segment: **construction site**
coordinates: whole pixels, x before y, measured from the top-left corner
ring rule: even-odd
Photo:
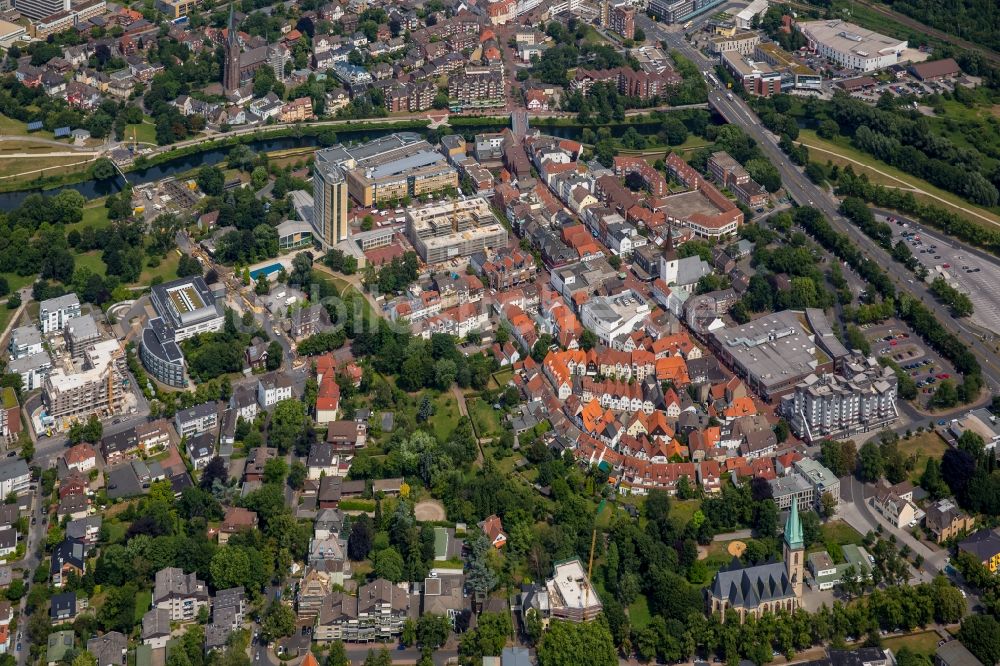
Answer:
[[[475,197],[455,200],[408,210],[406,214],[406,229],[407,235],[421,259],[428,264],[438,264],[460,257],[466,257],[489,248],[506,246],[508,239],[507,231],[493,213],[486,199],[482,197]]]

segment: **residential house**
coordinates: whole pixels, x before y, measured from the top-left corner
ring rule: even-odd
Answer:
[[[78,471],[85,474],[91,469],[95,468],[97,464],[96,457],[96,452],[92,444],[86,442],[82,442],[72,447],[65,452],[64,457],[67,468]]]
[[[1000,528],[992,529],[982,529],[968,536],[959,543],[959,551],[969,553],[993,573],[1000,569]]]
[[[125,666],[127,651],[127,637],[121,633],[116,631],[111,631],[92,638],[87,643],[87,651],[96,658],[97,666]]]
[[[178,434],[182,437],[189,437],[215,429],[218,425],[218,406],[215,401],[200,404],[188,409],[178,411],[175,416],[175,426]]]
[[[481,522],[478,525],[485,535],[492,546],[497,549],[503,548],[507,541],[507,536],[503,530],[502,520],[495,514],[489,516]]]
[[[56,546],[51,555],[50,562],[50,573],[53,587],[63,587],[67,575],[74,574],[80,576],[84,574],[86,565],[84,544],[69,539],[65,539]]]
[[[292,380],[286,375],[279,372],[273,372],[259,378],[257,388],[257,401],[261,408],[266,409],[273,407],[276,403],[287,399],[291,399],[292,395]]]
[[[256,512],[240,507],[230,507],[226,512],[219,529],[219,535],[218,540],[221,546],[226,544],[231,536],[241,531],[256,529],[258,525],[258,518]]]
[[[401,634],[406,619],[416,616],[416,606],[411,604],[410,595],[403,589],[384,579],[379,579],[359,588],[356,598],[337,592],[330,594],[321,608],[314,632],[314,640],[321,641],[341,640],[348,642],[392,641]]]
[[[190,621],[196,618],[199,608],[208,605],[208,596],[207,587],[204,581],[198,580],[194,573],[185,574],[181,568],[169,567],[156,572],[153,598],[152,602],[154,607],[169,611],[171,621]]]
[[[165,647],[167,642],[171,636],[171,622],[170,611],[164,608],[154,608],[143,615],[142,624],[141,639],[144,645],[148,645],[154,649],[160,649]]]
[[[934,535],[936,542],[940,544],[972,530],[976,519],[962,511],[951,498],[945,498],[929,505],[926,511],[925,522],[925,527]]]
[[[66,622],[72,622],[77,614],[77,597],[75,592],[66,592],[53,595],[50,601],[50,619],[53,624],[60,624]]]

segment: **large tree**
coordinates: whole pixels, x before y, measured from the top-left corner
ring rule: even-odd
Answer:
[[[610,631],[605,622],[600,620],[586,623],[574,623],[554,620],[548,631],[544,633],[539,643],[537,653],[539,666],[614,666],[619,662]]]
[[[276,447],[282,455],[288,452],[299,435],[305,431],[308,420],[304,403],[298,400],[290,399],[277,402],[271,418],[268,435],[270,444]]]

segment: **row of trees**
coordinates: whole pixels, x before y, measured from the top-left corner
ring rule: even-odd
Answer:
[[[897,313],[928,345],[950,361],[963,376],[963,381],[957,388],[957,401],[968,402],[977,398],[983,381],[979,363],[975,356],[963,342],[944,327],[926,306],[905,294],[897,294],[895,288],[887,274],[877,263],[865,257],[847,236],[836,231],[817,209],[810,207],[799,207],[793,214],[794,221],[804,228],[824,247],[849,265],[864,279],[868,282],[872,290],[884,298],[896,298]]]

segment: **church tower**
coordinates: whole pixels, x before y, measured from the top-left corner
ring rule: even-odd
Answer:
[[[790,511],[784,531],[783,552],[787,575],[797,598],[801,598],[804,573],[804,548],[802,527],[797,508],[797,498],[793,498]]]
[[[223,85],[225,93],[231,93],[240,87],[240,57],[241,51],[234,19],[234,4],[230,3],[227,37],[224,46],[224,60]]]

